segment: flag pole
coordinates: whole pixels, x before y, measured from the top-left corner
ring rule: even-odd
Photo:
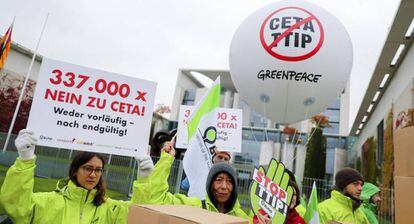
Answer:
[[[42,30],[33,55],[28,71],[26,75],[24,83],[19,97],[18,101],[12,120],[7,136],[3,149],[3,153],[5,152],[11,135],[14,124],[18,114],[19,108],[25,92],[26,86],[30,76],[35,59],[36,58],[38,49],[47,23],[48,19],[50,13],[48,13],[44,22]]]

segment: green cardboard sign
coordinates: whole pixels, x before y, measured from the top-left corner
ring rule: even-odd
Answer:
[[[272,223],[284,223],[294,191],[292,187],[288,185],[290,178],[289,174],[286,172],[284,164],[273,159],[271,159],[270,164],[266,172],[264,167],[254,168],[254,172],[252,174],[252,182],[251,180],[249,195],[252,209],[255,215],[265,212],[272,219]]]

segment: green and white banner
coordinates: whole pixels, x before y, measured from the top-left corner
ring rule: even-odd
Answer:
[[[204,199],[206,193],[205,188],[206,179],[209,171],[213,164],[212,159],[214,155],[215,144],[217,137],[217,129],[212,123],[216,117],[216,111],[219,107],[220,101],[220,93],[221,87],[220,82],[220,78],[218,77],[208,92],[204,95],[202,99],[195,107],[193,112],[190,116],[187,123],[188,133],[188,146],[183,161],[183,165],[190,184],[190,187],[188,193],[189,196],[196,196],[202,199]]]

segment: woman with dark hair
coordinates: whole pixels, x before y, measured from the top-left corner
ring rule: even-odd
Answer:
[[[33,193],[35,161],[36,157],[34,153],[35,147],[37,140],[34,136],[33,132],[26,130],[21,130],[15,141],[15,145],[19,155],[14,164],[9,168],[0,192],[0,204],[14,223],[80,223],[97,224],[120,223],[126,223],[127,216],[130,205],[138,202],[136,185],[137,187],[139,183],[134,183],[133,195],[131,202],[127,201],[113,200],[106,195],[106,186],[102,176],[105,166],[105,160],[100,154],[89,152],[80,152],[73,159],[70,166],[68,179],[59,182],[57,191],[49,192]],[[138,158],[141,179],[149,175],[153,167],[151,159],[148,155]]]
[[[161,152],[162,147],[164,143],[171,140],[170,135],[168,131],[158,131],[150,141],[151,150],[150,151],[150,155],[152,156],[159,157]]]
[[[301,205],[300,204],[300,191],[295,179],[296,179],[294,175],[291,171],[286,169],[286,170],[290,177],[289,184],[293,189],[293,194],[291,202],[289,207],[288,214],[285,221],[285,224],[305,224],[305,223],[304,219],[300,216],[296,208]]]

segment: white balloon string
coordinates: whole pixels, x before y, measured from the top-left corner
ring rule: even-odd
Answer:
[[[255,135],[254,135],[252,126],[250,126],[251,133],[255,141],[256,144],[258,142]]]
[[[286,120],[286,116],[288,108],[289,92],[289,82],[287,82],[286,96],[285,103],[285,109],[283,119],[284,123]]]
[[[309,121],[307,121],[308,120],[309,106],[306,107],[305,120],[306,118],[307,123],[307,128],[308,130],[308,125]],[[296,143],[295,143],[293,148],[295,149],[299,143],[299,142],[301,139],[299,136],[298,139],[296,141]],[[293,139],[294,141],[294,138]]]
[[[307,140],[306,144],[303,144],[306,146],[308,144],[316,130],[316,128],[319,124],[322,119],[319,119],[319,120],[316,125],[316,127],[315,127]],[[293,161],[290,161],[289,165],[295,160],[297,156],[296,156],[291,160]]]
[[[266,124],[267,126],[267,122],[272,121],[267,117],[266,106],[266,102],[263,101],[263,104],[264,116],[267,120],[266,119]],[[269,141],[267,130],[263,130],[265,131],[266,142],[267,141]],[[267,127],[265,128],[267,129]]]
[[[323,118],[319,119],[319,120],[316,125],[311,134],[307,140],[306,144],[305,144],[306,146],[311,139],[312,139],[313,135],[314,134],[322,119]]]
[[[306,109],[305,118],[306,120],[310,119],[308,118],[309,108],[311,106],[307,106]],[[294,145],[292,149],[293,150],[298,146],[299,142],[302,139],[299,137]],[[297,153],[288,164],[287,162],[287,166],[290,166],[296,159],[297,157]],[[307,125],[306,130],[308,130],[309,126],[309,121],[308,121],[306,127]],[[320,121],[319,119],[318,123],[318,125]],[[307,144],[306,142],[305,146]],[[313,136],[313,133],[312,134]],[[294,138],[293,139],[294,141]]]

